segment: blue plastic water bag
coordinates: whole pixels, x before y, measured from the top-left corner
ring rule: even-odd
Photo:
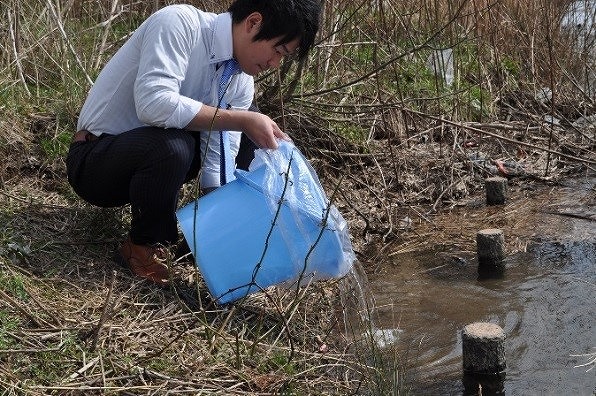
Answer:
[[[218,303],[228,303],[273,285],[294,286],[317,280],[342,277],[350,270],[355,259],[346,222],[337,209],[326,197],[315,171],[301,153],[291,142],[279,141],[279,148],[275,150],[257,150],[248,172],[237,169],[235,180],[185,206],[177,211],[178,222],[209,290]]]

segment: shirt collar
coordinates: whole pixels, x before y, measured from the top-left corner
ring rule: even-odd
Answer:
[[[216,63],[230,59],[233,57],[232,19],[230,13],[226,12],[227,13],[218,14],[215,19],[214,24],[213,35],[211,41],[210,56],[209,63]]]

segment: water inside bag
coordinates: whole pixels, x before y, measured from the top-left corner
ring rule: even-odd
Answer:
[[[315,280],[340,277],[348,273],[355,259],[350,240],[347,223],[334,205],[330,203],[323,190],[315,172],[306,159],[292,143],[280,141],[278,150],[257,150],[248,172],[237,170],[235,180],[179,209],[176,213],[180,227],[210,292],[218,303],[228,303],[273,285],[299,285]]]

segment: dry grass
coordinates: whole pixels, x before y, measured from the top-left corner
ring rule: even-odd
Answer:
[[[0,194],[2,210],[0,217],[4,225],[0,282],[2,325],[0,332],[0,386],[6,394],[102,394],[106,393],[147,394],[170,391],[193,394],[257,394],[275,391],[304,394],[344,394],[354,387],[368,369],[356,364],[337,335],[341,333],[341,320],[335,309],[338,297],[320,283],[303,289],[296,299],[294,291],[272,290],[252,296],[242,303],[226,307],[214,306],[193,268],[185,263],[171,263],[176,273],[174,287],[166,290],[156,289],[118,267],[111,259],[120,236],[125,232],[122,220],[127,215],[121,210],[108,211],[71,203],[57,195],[53,198],[31,185],[14,185]]]
[[[131,276],[111,260],[115,248],[127,230],[128,209],[102,210],[83,204],[66,184],[63,158],[88,86],[103,64],[147,14],[169,2],[87,0],[26,2],[10,0],[0,3],[0,15],[8,22],[0,31],[0,224],[0,388],[3,394],[337,394],[363,393],[396,394],[404,391],[400,357],[380,355],[375,344],[359,341],[363,324],[350,325],[346,334],[343,313],[361,309],[341,283],[325,282],[301,289],[299,295],[271,289],[230,308],[213,306],[195,269],[182,263],[172,263],[177,272],[174,289],[157,290]],[[564,178],[593,173],[596,164],[594,123],[578,124],[579,117],[595,115],[593,46],[578,48],[572,45],[578,34],[557,29],[569,1],[377,1],[327,0],[320,41],[306,64],[290,64],[258,81],[260,109],[276,117],[312,162],[329,192],[339,188],[334,200],[350,224],[357,254],[370,271],[391,250],[424,249],[432,232],[412,232],[407,219],[440,230],[446,240],[462,234],[453,224],[437,224],[434,215],[482,193],[484,177],[498,172],[497,164],[510,164],[512,187],[535,183],[554,184]],[[448,86],[425,67],[434,49],[454,49],[454,86]],[[228,4],[212,1],[192,1],[199,7],[216,10]],[[546,88],[554,94],[545,102],[536,95]]]

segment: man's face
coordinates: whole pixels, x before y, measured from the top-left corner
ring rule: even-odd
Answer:
[[[281,38],[276,38],[269,40],[250,41],[246,46],[237,50],[236,58],[244,72],[250,75],[255,76],[264,71],[272,69],[278,68],[283,58],[294,54],[299,44],[299,38],[288,43],[282,44],[277,44]]]
[[[290,42],[283,44],[278,44],[282,37],[265,40],[254,40],[260,30],[263,20],[260,13],[254,12],[247,17],[241,22],[233,27],[233,54],[235,58],[244,72],[250,75],[255,76],[264,71],[279,67],[283,57],[293,55],[298,47],[300,40],[297,38]]]

